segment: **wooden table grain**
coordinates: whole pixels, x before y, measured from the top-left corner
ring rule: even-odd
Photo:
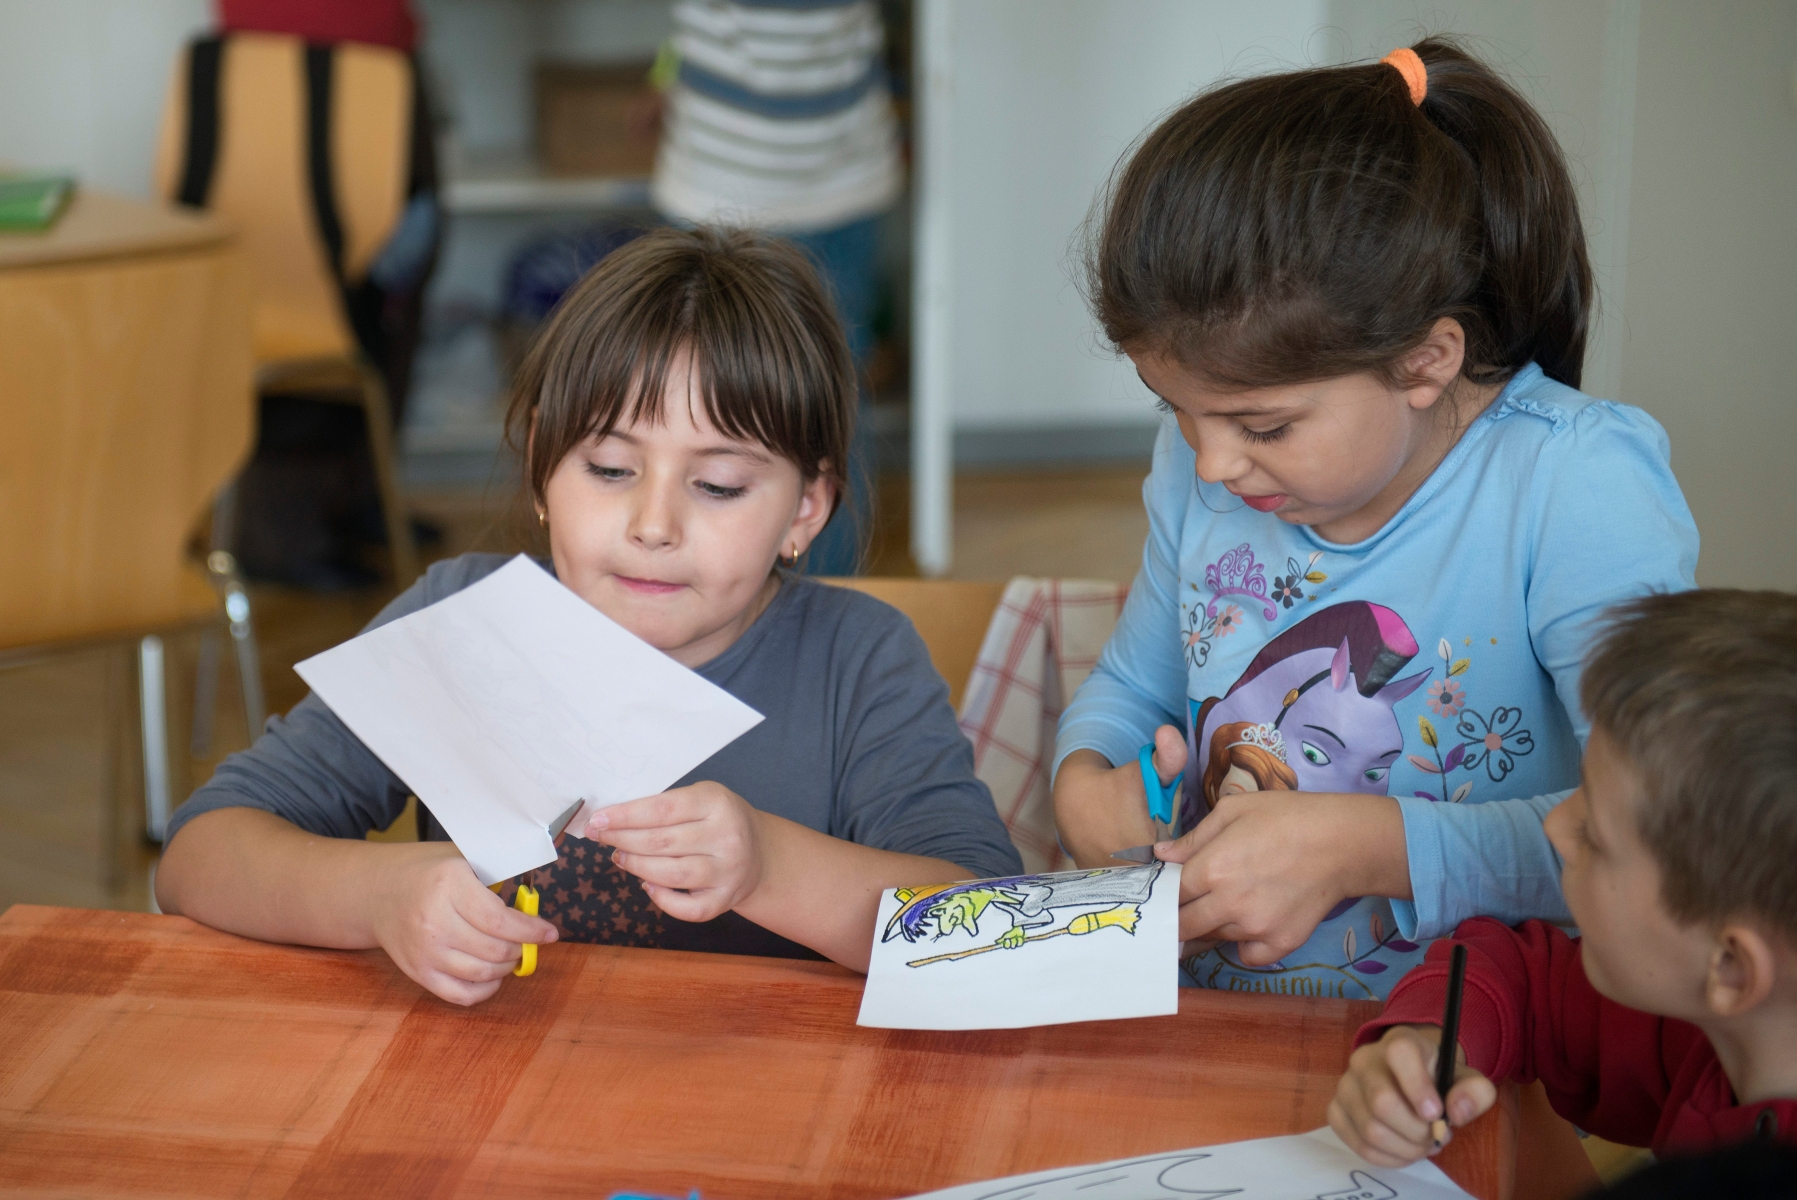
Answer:
[[[1321,1123],[1354,1031],[1376,1005],[1183,991],[1178,1016],[1014,1031],[928,1033],[857,1028],[861,978],[835,965],[576,945],[544,947],[539,971],[470,1010],[442,1004],[402,976],[383,955],[276,947],[215,932],[182,918],[19,905],[0,915],[0,1189],[37,1194],[231,1196],[602,1196],[624,1190],[715,1200],[884,1198],[1004,1174],[1314,1128]],[[1440,1161],[1475,1196],[1507,1197],[1513,1185],[1518,1112],[1513,1088],[1499,1111],[1461,1133]]]

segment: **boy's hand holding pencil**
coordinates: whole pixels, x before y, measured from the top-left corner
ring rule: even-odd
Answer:
[[[1443,1119],[1443,1107],[1434,1076],[1440,1030],[1433,1026],[1392,1026],[1379,1041],[1355,1050],[1328,1109],[1329,1123],[1342,1141],[1375,1166],[1401,1167],[1439,1150],[1432,1126]],[[1456,1047],[1454,1082],[1447,1096],[1447,1123],[1453,1127],[1465,1126],[1495,1104],[1496,1087],[1489,1079],[1464,1063]]]
[[[1469,1124],[1495,1104],[1496,1088],[1488,1078],[1464,1063],[1457,1037],[1466,948],[1456,943],[1443,1026],[1395,1025],[1378,1041],[1355,1050],[1328,1110],[1330,1125],[1345,1143],[1373,1165],[1397,1167],[1435,1153],[1451,1139],[1451,1127]]]

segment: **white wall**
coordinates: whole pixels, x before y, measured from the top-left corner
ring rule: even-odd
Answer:
[[[1649,3],[1642,5],[1629,226],[1621,398],[1652,411],[1671,435],[1674,465],[1704,536],[1699,576],[1701,583],[1797,589],[1797,298],[1797,7],[1772,0],[1726,4]]]
[[[1628,124],[1632,115],[1633,3],[1560,4],[1549,0],[1433,0],[1291,0],[1257,5],[1149,0],[965,0],[955,6],[953,217],[955,236],[955,423],[964,429],[1151,422],[1132,374],[1099,349],[1094,328],[1070,280],[1077,264],[1068,250],[1091,201],[1120,154],[1166,110],[1222,77],[1371,57],[1436,31],[1468,35],[1475,49],[1512,75],[1547,117],[1573,160],[1601,285],[1619,280],[1627,214]],[[1613,392],[1621,379],[1613,332],[1601,326],[1589,373]]]
[[[209,0],[0,0],[0,163],[23,168],[70,170],[85,184],[143,197],[149,194],[156,133],[175,57],[186,40],[211,25]]]
[[[1597,395],[1616,396],[1621,380],[1620,314],[1628,226],[1629,156],[1632,135],[1635,46],[1639,21],[1638,0],[1610,0],[1572,4],[1557,0],[1330,0],[1328,18],[1341,31],[1346,60],[1366,60],[1430,34],[1455,34],[1474,52],[1503,72],[1541,112],[1563,147],[1579,194],[1599,295],[1598,321],[1586,363],[1584,389]]]
[[[1643,407],[1667,427],[1675,469],[1703,535],[1700,583],[1797,589],[1797,341],[1789,331],[1797,310],[1797,75],[1797,7],[1774,0],[1720,4],[1618,0],[1572,6],[1551,1],[1334,0],[1330,10],[1355,55],[1377,54],[1426,30],[1474,35],[1474,48],[1502,66],[1542,109],[1569,154],[1582,198],[1599,290],[1600,322],[1586,371],[1585,390]]]
[[[1566,149],[1580,195],[1599,292],[1598,318],[1586,367],[1585,390],[1646,407],[1672,435],[1674,466],[1705,538],[1698,578],[1706,584],[1797,588],[1797,338],[1788,329],[1797,311],[1797,6],[1774,0],[1699,5],[1688,0],[1335,0],[1248,5],[1148,0],[961,0],[953,5],[953,151],[941,189],[954,262],[946,273],[950,355],[941,397],[958,431],[1077,429],[1151,421],[1147,398],[1128,370],[1097,347],[1095,328],[1070,280],[1069,242],[1116,156],[1165,109],[1221,75],[1373,57],[1432,32],[1457,34],[1514,80],[1543,113]],[[930,550],[946,544],[946,530],[923,531]]]
[[[1128,367],[1097,346],[1091,319],[1072,281],[1076,265],[1068,247],[1096,192],[1123,150],[1163,112],[1224,73],[1252,73],[1306,58],[1306,41],[1323,22],[1322,0],[1292,0],[1246,5],[1223,0],[963,0],[954,4],[953,145],[948,201],[953,229],[953,319],[952,382],[955,425],[965,428],[1152,422],[1151,399]]]

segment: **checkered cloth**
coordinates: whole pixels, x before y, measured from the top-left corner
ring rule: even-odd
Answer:
[[[1057,835],[1048,785],[1057,726],[1065,702],[1093,668],[1121,613],[1128,586],[1107,581],[1016,578],[1011,580],[992,619],[968,683],[959,718],[960,727],[974,746],[976,776],[987,784],[1027,872],[1054,870],[1068,862]]]

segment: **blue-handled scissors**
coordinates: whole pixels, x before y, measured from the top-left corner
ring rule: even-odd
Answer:
[[[1181,779],[1177,774],[1171,783],[1162,784],[1153,761],[1155,747],[1151,742],[1139,751],[1139,763],[1145,789],[1150,818],[1159,824],[1170,827],[1173,823],[1175,808],[1180,789]]]

